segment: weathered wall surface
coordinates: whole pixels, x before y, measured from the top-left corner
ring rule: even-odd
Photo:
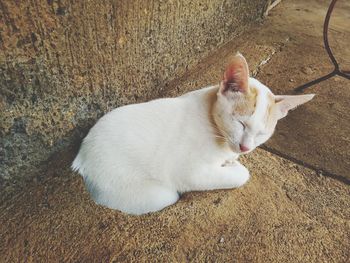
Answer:
[[[120,105],[142,101],[159,96],[169,81],[179,76],[220,45],[235,37],[253,22],[261,18],[266,8],[268,0],[242,0],[148,1],[58,1],[50,0],[16,1],[0,0],[0,186],[17,178],[24,178],[34,170],[54,152],[81,136],[94,121],[105,112]]]

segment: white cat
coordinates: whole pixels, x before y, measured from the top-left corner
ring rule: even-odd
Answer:
[[[132,214],[141,214],[160,210],[176,202],[182,192],[219,189],[240,187],[247,182],[250,176],[247,169],[236,160],[240,154],[249,152],[270,138],[274,131],[277,121],[287,115],[287,111],[312,99],[314,95],[276,96],[265,86],[255,79],[249,77],[248,66],[245,59],[241,54],[237,54],[227,68],[222,82],[218,85],[197,90],[176,98],[159,99],[144,103],[125,106],[115,109],[100,119],[84,139],[79,152],[73,163],[72,168],[81,174],[92,197],[97,203]]]

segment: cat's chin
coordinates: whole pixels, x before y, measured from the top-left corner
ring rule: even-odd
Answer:
[[[242,154],[241,150],[240,149],[238,144],[238,146],[236,145],[229,144],[229,147],[231,151],[237,154]]]

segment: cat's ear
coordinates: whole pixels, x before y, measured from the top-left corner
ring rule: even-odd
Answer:
[[[249,72],[248,65],[244,57],[239,53],[237,53],[237,54],[233,59],[229,65],[227,67],[222,81],[220,85],[220,92],[225,95],[229,92],[238,92],[247,93],[249,88],[248,82],[249,76]]]
[[[286,116],[289,110],[293,110],[294,109],[298,106],[303,104],[311,100],[315,95],[316,94],[308,94],[306,95],[276,95],[275,98],[275,105],[277,109],[279,115],[278,119],[280,119]]]

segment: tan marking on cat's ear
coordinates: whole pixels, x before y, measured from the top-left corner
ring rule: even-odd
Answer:
[[[223,79],[220,86],[220,91],[224,94],[228,92],[237,92],[248,93],[249,91],[248,78],[249,80],[249,70],[248,65],[244,57],[239,53],[237,53],[237,54],[232,60],[227,67],[225,71]]]

